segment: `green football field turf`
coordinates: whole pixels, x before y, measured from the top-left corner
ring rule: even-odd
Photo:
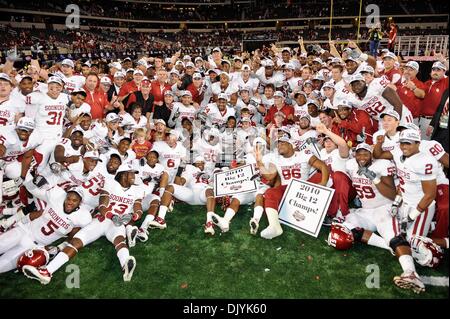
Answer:
[[[427,286],[427,291],[419,295],[395,287],[391,278],[401,273],[401,267],[394,257],[387,251],[358,244],[349,251],[337,251],[325,243],[329,228],[323,227],[317,239],[283,225],[284,235],[269,241],[249,234],[248,222],[252,214],[244,206],[233,220],[230,231],[222,235],[216,227],[216,236],[209,237],[203,233],[202,225],[205,220],[205,208],[177,204],[175,211],[167,215],[168,228],[164,230],[151,230],[148,243],[139,243],[129,250],[137,259],[137,267],[131,282],[123,282],[119,263],[112,245],[104,237],[84,249],[67,265],[76,264],[80,269],[80,288],[67,289],[65,266],[54,275],[50,285],[44,286],[36,281],[25,278],[22,274],[12,272],[0,275],[0,298],[7,298],[372,298],[448,298],[448,287]],[[417,266],[418,274],[426,276],[448,276],[448,253],[444,262],[435,270]],[[380,275],[379,288],[366,288],[366,278],[370,275],[365,268],[372,264],[378,265]],[[267,223],[264,219],[260,225],[260,230],[266,227]]]

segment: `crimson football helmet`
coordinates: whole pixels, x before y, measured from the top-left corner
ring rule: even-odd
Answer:
[[[439,265],[444,256],[442,249],[429,238],[420,236],[415,236],[411,239],[410,243],[413,257],[416,262],[421,265],[424,266],[435,268]]]
[[[30,249],[25,252],[18,258],[17,263],[17,268],[20,272],[22,268],[22,267],[26,265],[29,265],[37,268],[46,265],[49,261],[49,255],[47,251],[43,248],[33,248],[35,249]]]
[[[346,227],[341,224],[335,223],[331,224],[331,229],[327,241],[329,245],[334,247],[339,250],[346,250],[351,248],[353,244],[354,240],[354,238],[352,232]]]

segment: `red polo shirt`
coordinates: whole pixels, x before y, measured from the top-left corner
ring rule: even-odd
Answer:
[[[416,97],[413,91],[406,87],[404,79],[403,78],[401,83],[397,86],[397,92],[400,98],[403,103],[411,112],[414,118],[420,117],[420,115],[422,104],[423,99]],[[416,85],[417,88],[427,91],[427,86],[422,82],[416,78],[411,81]]]
[[[151,89],[150,94],[152,94],[154,98],[154,103],[164,101],[164,93],[169,90],[171,90],[171,87],[168,83],[161,85],[160,82],[157,80],[151,82]]]
[[[392,84],[399,85],[402,75],[398,69],[395,67],[388,71],[384,70],[379,74],[386,76]]]
[[[202,100],[202,96],[198,93],[200,93],[198,89],[197,89],[193,83],[191,83],[191,84],[187,86],[186,90],[190,91],[192,95],[192,100],[197,103],[200,104],[201,104]]]
[[[124,83],[120,89],[119,93],[119,97],[122,97],[139,90],[139,88],[135,82],[134,80],[129,82]]]
[[[87,95],[85,102],[91,106],[91,111],[92,119],[103,119],[104,117],[104,113],[105,109],[109,104],[107,96],[107,94],[100,89],[97,89],[93,91],[95,92],[90,92],[84,85],[84,90],[86,91]]]
[[[433,116],[436,112],[440,103],[442,96],[443,92],[448,88],[449,84],[449,79],[446,75],[445,77],[436,82],[431,79],[425,82],[426,88],[425,93],[425,97],[422,103],[421,112],[421,116]]]
[[[287,119],[288,116],[290,115],[294,115],[295,111],[293,107],[288,105],[284,104],[282,108],[279,111],[277,108],[275,105],[272,105],[269,109],[264,119],[265,122],[268,123],[275,123],[274,119],[274,115],[278,112],[280,111],[281,112],[285,114],[286,116],[285,120],[283,121],[283,125],[286,125],[288,120]]]
[[[371,118],[366,111],[353,109],[349,116],[339,124],[333,123],[331,131],[345,139],[348,143],[350,141],[353,147],[358,144],[357,137],[362,131],[365,127],[366,139],[366,143],[372,144],[372,137],[375,131],[375,127],[374,123]]]

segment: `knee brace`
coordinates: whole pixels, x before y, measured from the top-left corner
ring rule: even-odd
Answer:
[[[361,242],[362,236],[363,238],[364,229],[359,227],[355,227],[357,228],[353,228],[351,231],[353,235],[355,242]]]
[[[403,235],[398,235],[390,240],[389,245],[394,252],[395,252],[397,247],[401,246],[405,246],[409,247],[410,246],[408,242]]]

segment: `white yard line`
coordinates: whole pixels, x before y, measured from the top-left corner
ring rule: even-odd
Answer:
[[[449,287],[449,277],[445,277],[429,276],[421,276],[421,278],[423,282],[425,285],[436,286]]]

